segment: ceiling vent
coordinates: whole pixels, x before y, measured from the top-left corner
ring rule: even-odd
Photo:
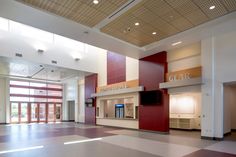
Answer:
[[[50,62],[53,64],[57,64],[57,61],[53,60]]]
[[[15,56],[18,57],[23,57],[23,55],[19,53],[15,53]]]
[[[126,8],[134,2],[136,1],[134,0],[132,0],[132,1],[128,3],[114,13],[110,16],[108,17],[109,19],[116,15]]]

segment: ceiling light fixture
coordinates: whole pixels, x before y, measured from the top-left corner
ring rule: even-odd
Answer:
[[[135,26],[139,26],[140,24],[141,23],[137,22],[136,21]]]
[[[211,10],[215,9],[215,8],[214,4],[213,6],[210,6],[209,9]]]
[[[175,46],[182,43],[182,41],[177,41],[179,42],[172,43],[172,46]]]
[[[95,4],[98,4],[100,2],[97,0],[93,0],[94,5]]]
[[[152,32],[153,36],[154,35],[158,34],[156,32]]]

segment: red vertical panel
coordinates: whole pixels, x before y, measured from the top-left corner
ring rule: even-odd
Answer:
[[[85,100],[89,98],[91,98],[91,94],[96,92],[97,82],[97,74],[91,74],[93,75],[86,76],[85,79]],[[85,123],[88,124],[94,124],[95,126],[96,122],[96,100],[94,100],[94,102],[93,107],[85,107]]]
[[[108,52],[107,55],[107,85],[121,82],[126,81],[126,57],[122,55],[116,53],[110,52]]]
[[[154,90],[158,90],[159,88],[159,83],[164,82],[165,73],[167,72],[167,53],[165,52],[161,52],[154,55],[153,55],[140,59],[139,64],[139,85],[144,86],[146,91]],[[167,132],[169,131],[169,96],[167,92],[167,90],[161,90],[163,94],[162,104],[148,106],[144,106],[140,103],[139,112],[139,128],[141,129],[154,131]]]

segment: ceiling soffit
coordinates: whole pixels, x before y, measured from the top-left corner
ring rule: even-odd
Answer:
[[[79,23],[89,27],[93,27],[94,26],[106,18],[115,11],[127,2],[129,1],[127,0],[99,0],[99,4],[93,4],[93,0],[16,0],[23,3],[48,12],[61,16]]]

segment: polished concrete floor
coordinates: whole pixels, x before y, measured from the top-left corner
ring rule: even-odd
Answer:
[[[69,157],[124,157],[203,157],[236,157],[236,141],[232,140],[217,141],[205,140],[200,139],[200,132],[185,132],[172,130],[169,135],[165,135],[154,133],[131,130],[116,128],[97,126],[93,126],[71,123],[61,123],[59,124],[38,124],[6,125],[0,125],[0,157]]]

